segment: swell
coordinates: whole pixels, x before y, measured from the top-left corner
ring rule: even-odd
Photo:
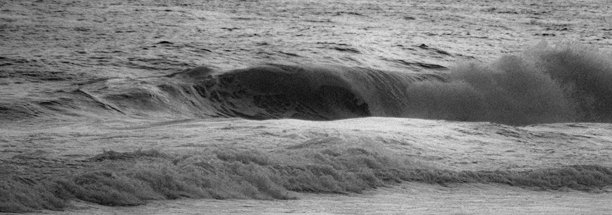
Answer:
[[[365,68],[335,66],[266,64],[249,68],[226,71],[218,71],[208,67],[199,67],[165,76],[136,79],[110,79],[86,85],[76,91],[68,93],[62,101],[40,103],[43,109],[61,110],[67,113],[74,112],[74,107],[88,108],[137,117],[179,116],[198,117],[241,117],[251,119],[291,118],[313,120],[327,120],[371,116],[401,117],[472,121],[485,121],[517,125],[540,123],[567,122],[612,122],[612,56],[593,48],[574,44],[552,45],[543,43],[516,55],[504,56],[491,63],[464,62],[444,71],[424,72],[388,71]],[[28,113],[12,108],[15,113]]]

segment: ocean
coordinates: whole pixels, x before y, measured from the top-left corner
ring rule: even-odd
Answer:
[[[513,1],[303,0],[190,0],[78,1],[50,0],[24,1],[8,0],[0,3],[0,201],[0,212],[59,214],[392,214],[609,214],[612,183],[612,26],[611,6],[607,1]]]

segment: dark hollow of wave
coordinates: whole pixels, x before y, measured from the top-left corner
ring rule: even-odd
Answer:
[[[467,121],[485,121],[517,125],[560,122],[612,122],[612,56],[592,48],[574,44],[550,45],[544,43],[516,55],[504,56],[490,64],[472,62],[460,63],[446,71],[424,72],[388,71],[365,68],[353,68],[338,66],[325,66],[268,64],[242,69],[227,71],[216,71],[208,67],[198,67],[166,76],[140,79],[110,79],[87,85],[68,95],[66,99],[38,104],[43,110],[36,112],[32,108],[0,107],[5,115],[14,112],[23,115],[48,111],[77,115],[90,109],[101,109],[132,116],[157,116],[164,115],[198,117],[241,117],[251,119],[293,118],[311,120],[327,120],[371,116],[421,118]]]

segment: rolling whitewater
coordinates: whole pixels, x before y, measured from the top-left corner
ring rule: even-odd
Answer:
[[[0,212],[128,214],[191,214],[209,210],[218,214],[299,213],[306,214],[501,213],[607,214],[612,192],[612,54],[609,5],[592,2],[559,2],[547,4],[536,1],[475,3],[440,1],[270,1],[109,1],[93,3],[85,1],[9,1],[1,4],[0,72]]]

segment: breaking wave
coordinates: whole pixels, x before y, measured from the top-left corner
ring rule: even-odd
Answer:
[[[46,109],[70,111],[76,107],[83,106],[84,99],[90,102],[87,108],[100,108],[133,116],[159,116],[163,113],[171,115],[186,115],[194,117],[240,117],[252,119],[292,118],[314,120],[328,120],[369,116],[403,117],[471,121],[486,121],[518,125],[524,124],[581,121],[590,122],[612,122],[612,55],[587,47],[573,44],[553,45],[542,43],[520,54],[504,56],[489,64],[473,62],[461,63],[447,70],[428,73],[399,71],[385,71],[373,69],[329,66],[267,64],[248,68],[226,71],[217,71],[208,67],[199,67],[166,76],[140,79],[111,79],[87,85],[70,94],[72,103],[67,105],[66,101],[41,103]]]

